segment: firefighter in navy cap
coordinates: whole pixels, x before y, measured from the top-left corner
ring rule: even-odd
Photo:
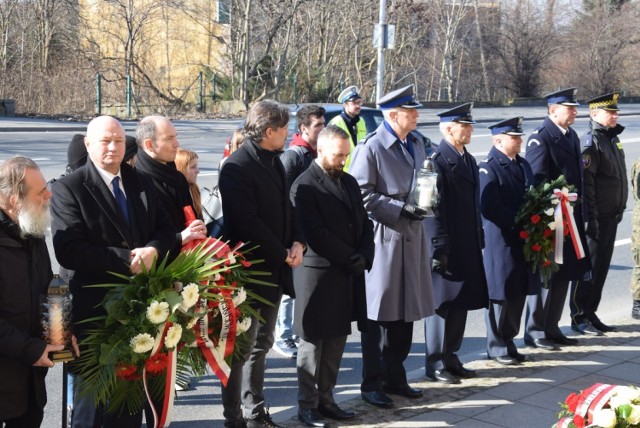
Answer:
[[[618,223],[622,220],[628,196],[628,186],[624,152],[619,137],[625,128],[618,123],[619,111],[617,103],[619,93],[609,93],[587,101],[590,111],[590,129],[583,139],[582,157],[584,169],[584,200],[587,210],[587,224],[586,233],[593,270],[593,277],[591,281],[572,281],[570,305],[572,321],[572,329],[582,334],[596,335],[617,330],[603,323],[596,314],[611,261]]]
[[[525,361],[526,356],[519,353],[513,339],[518,335],[527,295],[540,294],[540,276],[532,274],[524,258],[523,245],[515,219],[527,189],[535,184],[533,172],[528,162],[520,154],[522,142],[522,117],[514,117],[489,126],[492,134],[493,145],[486,159],[479,164],[480,190],[480,200],[485,236],[484,265],[488,282],[489,304],[485,319],[487,332],[487,356],[503,365],[514,365]]]
[[[431,264],[436,314],[425,319],[426,375],[430,380],[448,384],[460,382],[460,378],[471,378],[476,376],[475,371],[465,368],[457,355],[462,343],[468,311],[487,307],[488,302],[486,281],[482,259],[483,235],[480,212],[478,167],[475,159],[464,147],[470,143],[475,122],[471,115],[473,103],[467,103],[437,114],[440,118],[440,130],[443,137],[432,158],[438,175],[438,190],[441,198],[434,216],[426,219],[427,234],[431,239]]]
[[[366,137],[367,133],[365,121],[360,118],[360,113],[363,103],[362,99],[356,86],[350,86],[341,92],[337,101],[343,105],[343,109],[340,114],[331,119],[329,124],[337,126],[349,134],[352,152],[357,143]],[[344,171],[348,171],[351,160],[351,155],[346,160]]]
[[[565,241],[563,249],[563,263],[550,279],[549,288],[542,289],[539,295],[529,296],[527,303],[527,317],[524,337],[526,345],[548,350],[557,349],[557,345],[574,345],[578,343],[577,339],[565,336],[560,329],[559,324],[566,299],[569,281],[591,279],[591,267],[584,226],[584,208],[581,202],[583,198],[583,169],[579,138],[571,126],[575,120],[577,113],[576,88],[570,88],[546,95],[548,106],[548,115],[541,126],[534,130],[527,141],[526,158],[532,168],[537,184],[547,180],[555,180],[562,174],[569,184],[574,186],[578,195],[578,200],[575,204],[573,214],[584,253],[584,257],[579,259],[571,239]]]
[[[387,408],[392,406],[391,394],[414,398],[422,397],[422,391],[409,385],[403,364],[411,348],[414,322],[432,314],[434,309],[431,276],[428,261],[428,241],[423,222],[427,212],[411,202],[411,194],[415,186],[413,178],[425,159],[424,145],[410,132],[416,129],[420,104],[416,100],[412,85],[388,93],[378,101],[384,117],[382,124],[361,143],[356,146],[349,171],[358,181],[366,209],[374,225],[375,253],[372,268],[365,275],[367,311],[367,332],[362,332],[363,372],[361,395],[365,401],[375,406]]]

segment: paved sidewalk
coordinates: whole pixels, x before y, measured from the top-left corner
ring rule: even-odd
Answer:
[[[579,336],[580,346],[566,347],[559,351],[547,351],[530,348],[521,349],[531,360],[518,366],[505,367],[489,360],[476,360],[465,365],[478,371],[478,378],[467,380],[458,385],[445,385],[427,381],[423,373],[417,378],[410,380],[412,386],[422,388],[425,393],[424,398],[414,400],[393,396],[395,408],[387,410],[379,409],[364,402],[359,398],[354,398],[338,403],[341,407],[356,412],[359,416],[345,424],[339,423],[340,427],[389,427],[400,428],[445,427],[477,428],[494,427],[550,427],[556,422],[560,406],[570,392],[577,392],[597,383],[640,385],[640,322],[629,317],[618,322],[619,331],[600,337]],[[286,427],[298,427],[302,425],[296,418],[294,409],[274,415],[274,420]]]

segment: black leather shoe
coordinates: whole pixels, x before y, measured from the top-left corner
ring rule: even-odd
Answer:
[[[327,427],[328,423],[322,419],[320,415],[317,410],[313,409],[298,409],[298,419],[302,422],[307,426],[314,427]]]
[[[460,379],[445,369],[441,370],[437,370],[433,372],[427,371],[426,376],[429,380],[446,384],[460,384]]]
[[[528,358],[527,355],[516,352],[514,356],[513,354],[512,357],[516,359],[519,363],[525,362]]]
[[[460,365],[456,367],[449,367],[447,370],[452,374],[460,378],[468,379],[477,377],[477,375],[476,371],[469,369],[468,369],[461,365]]]
[[[335,403],[330,403],[332,404],[321,405],[318,407],[318,411],[321,415],[332,419],[339,420],[346,420],[354,418],[357,415],[353,412],[342,409]]]
[[[383,386],[383,391],[387,394],[398,395],[403,396],[409,398],[419,398],[423,396],[422,390],[416,388],[412,388],[409,384],[401,386]]]
[[[492,357],[490,358],[502,365],[518,365],[519,363],[517,359],[509,355],[504,356]]]
[[[557,350],[558,348],[556,345],[549,340],[544,338],[540,338],[540,339],[525,340],[525,345],[528,346],[541,349],[548,350]]]
[[[596,329],[592,324],[588,322],[583,322],[585,323],[573,324],[572,324],[571,328],[572,330],[581,334],[593,336],[602,336],[603,334],[600,330]]]
[[[361,396],[364,401],[368,403],[377,407],[384,408],[391,408],[392,406],[393,400],[387,396],[384,392],[380,391],[361,391]]]
[[[640,319],[640,300],[634,300],[633,303],[632,312],[631,316],[635,319]]]
[[[597,329],[598,330],[604,333],[610,332],[614,332],[618,330],[615,326],[611,326],[604,324],[601,320],[597,319],[592,321],[591,320],[591,325]]]
[[[554,344],[561,345],[570,346],[574,346],[578,344],[579,342],[578,340],[573,338],[569,338],[563,335],[562,336],[554,337],[549,337],[548,340]]]

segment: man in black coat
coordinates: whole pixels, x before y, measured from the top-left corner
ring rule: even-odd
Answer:
[[[524,337],[526,345],[544,349],[556,349],[558,345],[574,345],[578,343],[577,339],[566,337],[558,326],[566,299],[569,281],[574,280],[588,280],[591,276],[591,267],[584,226],[583,206],[581,202],[583,195],[583,169],[579,138],[570,125],[574,123],[577,112],[576,88],[570,88],[546,95],[549,113],[542,125],[533,131],[527,142],[526,159],[530,164],[535,176],[536,184],[549,180],[554,180],[563,174],[569,184],[575,186],[578,197],[573,213],[579,236],[585,255],[579,259],[570,239],[565,240],[563,250],[563,263],[558,271],[552,275],[548,289],[543,289],[539,295],[529,296],[527,304],[527,317]]]
[[[148,176],[135,171],[127,164],[121,165],[125,152],[125,134],[122,125],[114,118],[100,115],[89,123],[85,141],[89,157],[86,165],[55,182],[52,187],[53,196],[51,205],[53,245],[58,262],[65,268],[75,271],[69,285],[74,297],[72,316],[75,333],[81,336],[89,326],[78,322],[103,314],[104,310],[96,308],[108,291],[103,288],[85,288],[86,285],[110,283],[118,280],[110,272],[128,275],[140,273],[144,264],[148,269],[155,259],[163,259],[175,243],[175,231],[163,207],[159,205],[153,184]],[[74,399],[72,426],[77,427],[100,425],[107,427],[137,427],[141,425],[142,412],[133,415],[123,414],[103,414],[102,409],[96,409],[90,397],[80,397],[76,395]]]
[[[465,148],[470,142],[474,121],[471,115],[472,103],[467,103],[438,114],[440,118],[440,130],[444,138],[437,148],[433,160],[438,176],[438,189],[441,199],[434,216],[426,218],[426,225],[432,246],[432,273],[436,315],[425,318],[426,374],[430,380],[445,383],[459,383],[461,378],[471,378],[476,376],[475,371],[465,368],[456,354],[462,344],[468,311],[488,307],[487,286],[482,258],[483,233],[480,215],[478,167],[474,157]]]
[[[252,318],[252,324],[246,335],[251,347],[234,356],[227,386],[221,389],[226,427],[244,427],[242,408],[243,404],[247,427],[277,427],[265,409],[263,389],[266,355],[273,345],[275,325],[280,298],[283,292],[293,295],[292,268],[298,266],[302,260],[304,247],[293,207],[289,198],[289,188],[279,156],[286,140],[289,114],[285,106],[272,101],[262,101],[255,104],[248,112],[243,131],[245,143],[228,158],[220,172],[219,187],[223,201],[224,229],[223,236],[233,243],[243,242],[258,246],[252,256],[265,262],[254,264],[252,268],[270,274],[260,278],[277,286],[248,285],[248,289],[262,297],[268,304],[256,302],[254,307],[262,319]]]
[[[519,331],[523,311],[527,295],[540,293],[540,284],[539,275],[534,276],[524,258],[523,241],[519,236],[520,228],[516,225],[515,218],[527,189],[534,184],[534,177],[530,166],[526,160],[519,155],[522,143],[522,116],[502,121],[490,126],[494,145],[479,166],[481,212],[483,219],[486,244],[484,254],[484,263],[487,279],[490,303],[485,318],[487,333],[487,356],[503,365],[514,365],[525,361],[526,356],[518,352],[514,340]]]
[[[625,128],[619,124],[618,93],[611,93],[588,100],[591,118],[590,129],[583,140],[582,156],[584,168],[584,200],[588,215],[586,234],[593,267],[593,280],[572,282],[570,305],[572,320],[572,329],[583,334],[598,335],[607,332],[616,331],[615,327],[604,324],[596,314],[599,305],[614,249],[615,239],[618,225],[623,217],[628,195],[628,185],[624,151],[619,136]]]
[[[349,135],[337,126],[331,125],[320,132],[318,140],[318,157],[294,183],[291,190],[291,196],[308,248],[303,262],[294,272],[296,296],[295,302],[294,331],[300,338],[297,357],[299,420],[310,426],[325,426],[319,415],[341,420],[353,418],[355,414],[339,408],[335,402],[332,392],[335,386],[342,356],[347,337],[351,332],[351,322],[357,319],[363,326],[366,321],[366,300],[363,270],[371,268],[374,252],[373,225],[365,210],[357,181],[342,170],[350,151]]]
[[[2,372],[0,379],[0,426],[32,428],[40,427],[43,417],[43,410],[47,400],[45,380],[47,368],[55,366],[49,358],[49,352],[63,350],[63,345],[49,345],[43,339],[40,316],[40,299],[45,295],[52,277],[51,265],[44,237],[49,224],[49,200],[52,196],[36,163],[26,157],[14,157],[0,164],[0,365]]]

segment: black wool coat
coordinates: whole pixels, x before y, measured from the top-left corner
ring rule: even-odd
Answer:
[[[367,268],[371,267],[374,255],[373,226],[364,207],[358,183],[351,175],[343,174],[340,179],[349,203],[344,202],[343,196],[317,163],[313,162],[306,171],[301,174],[292,186],[291,195],[307,246],[307,250],[302,264],[294,270],[296,296],[294,314],[294,332],[304,339],[314,340],[345,336],[351,333],[351,321],[358,321],[360,330],[366,321],[366,298],[364,274],[354,276],[345,268],[351,262],[349,258],[359,252],[367,261]]]

